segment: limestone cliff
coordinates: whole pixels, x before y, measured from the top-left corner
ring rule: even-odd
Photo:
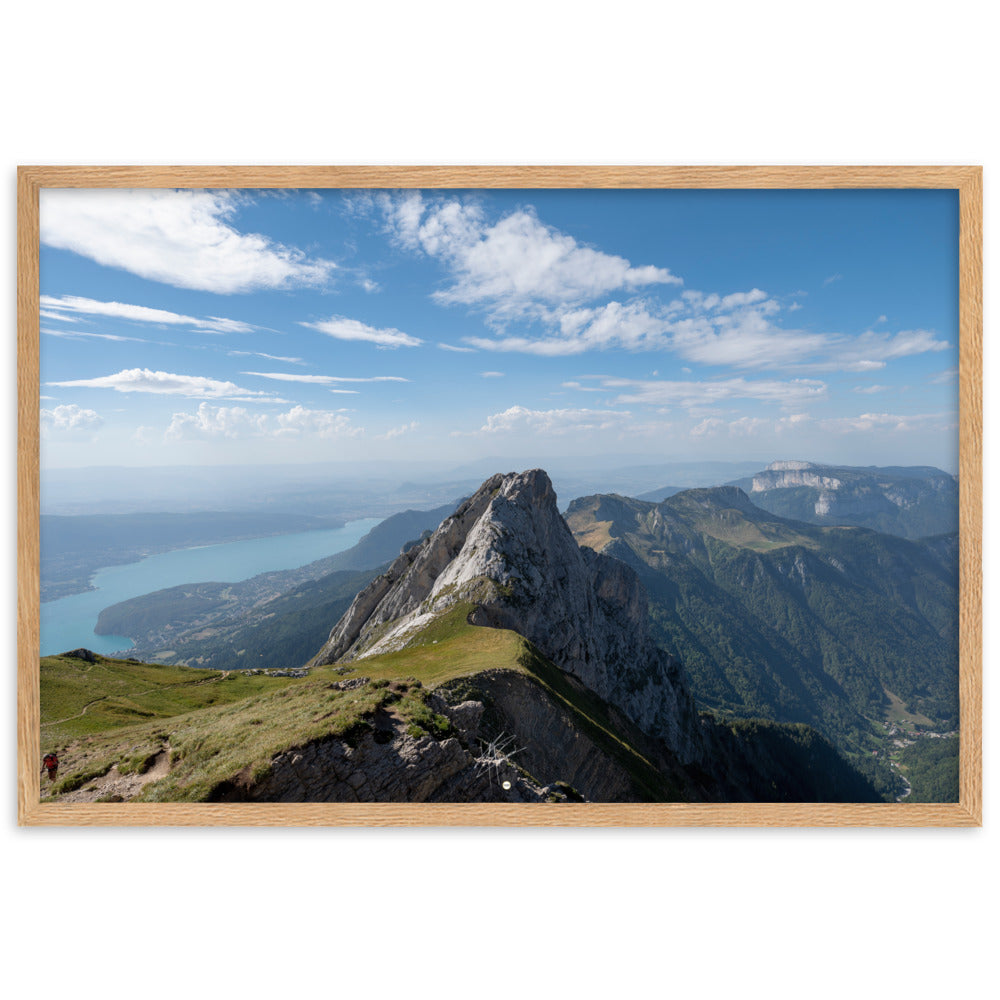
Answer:
[[[543,655],[621,712],[644,732],[664,741],[682,762],[700,760],[704,749],[697,714],[677,661],[657,648],[649,638],[647,596],[634,570],[617,560],[579,547],[559,512],[552,484],[543,470],[493,476],[427,539],[400,556],[387,571],[359,594],[313,662],[320,664],[355,660],[405,647],[410,635],[456,602],[474,602],[473,624],[512,629],[531,641]]]

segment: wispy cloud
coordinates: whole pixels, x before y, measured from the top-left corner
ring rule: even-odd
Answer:
[[[261,352],[234,350],[230,350],[226,354],[231,357],[258,357],[263,359],[286,363],[302,365],[306,363],[302,358],[277,356]]]
[[[458,353],[475,353],[475,349],[470,347],[464,347],[447,344],[448,343],[439,342],[437,346],[441,349],[446,351]]]
[[[188,316],[170,311],[138,305],[116,302],[104,302],[83,297],[66,295],[58,297],[41,295],[40,304],[59,318],[64,318],[65,313],[102,316],[144,323],[187,326],[203,332],[216,333],[248,333],[255,328],[249,324],[241,321],[212,316],[200,318]]]
[[[938,425],[938,429],[947,429],[956,425],[957,416],[953,413],[918,414],[864,413],[860,415],[825,419],[819,422],[820,428],[825,432],[837,433],[881,431],[900,432],[924,430],[933,425]]]
[[[411,382],[407,378],[396,376],[350,377],[323,375],[310,375],[306,374],[245,371],[240,374],[281,381],[325,385],[340,383],[378,383],[383,382],[406,383]]]
[[[875,385],[863,386],[858,386],[854,387],[853,392],[861,394],[874,394],[885,391],[887,391],[891,388],[888,386],[873,384]]]
[[[825,287],[835,282],[842,280],[843,275],[839,273],[836,273],[827,277],[823,280],[822,285]]]
[[[374,343],[381,347],[391,348],[419,346],[424,341],[393,328],[377,328],[369,326],[357,320],[335,315],[328,320],[316,322],[300,322],[301,326],[316,330],[336,339],[355,341],[364,341]]]
[[[110,334],[97,333],[72,329],[56,330],[41,327],[40,334],[67,339],[95,339],[119,342],[152,343],[146,339]]]
[[[826,397],[827,384],[818,380],[797,378],[785,381],[777,380],[748,380],[741,377],[706,381],[635,380],[614,377],[600,377],[601,389],[620,391],[614,402],[624,405],[679,406],[686,407],[709,406],[732,400],[747,399],[787,406],[797,405]]]
[[[937,374],[930,379],[931,384],[949,384],[957,380],[960,371],[956,367],[947,369]]]
[[[499,378],[504,377],[504,373],[499,371],[484,371],[480,373],[482,378]]]
[[[124,370],[114,374],[94,378],[47,382],[47,386],[70,388],[102,388],[124,393],[134,392],[208,399],[229,399],[260,402],[287,402],[267,393],[248,390],[227,381],[222,381],[202,376],[185,375],[136,368]]]
[[[151,280],[174,286],[224,294],[326,284],[336,267],[332,261],[310,258],[302,251],[276,242],[263,235],[239,232],[232,223],[243,196],[231,191],[129,189],[47,189],[40,193],[40,235],[42,244],[78,253],[105,266],[122,269]]]

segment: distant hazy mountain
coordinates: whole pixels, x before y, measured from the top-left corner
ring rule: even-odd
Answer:
[[[730,712],[812,724],[858,761],[881,744],[872,740],[872,722],[884,719],[891,693],[944,731],[958,724],[957,563],[948,557],[955,549],[938,539],[929,545],[855,527],[821,527],[785,520],[755,506],[742,490],[732,486],[682,492],[657,505],[619,496],[594,496],[573,502],[566,519],[579,542],[633,566],[649,592],[654,636],[684,663],[697,697],[708,706]]]
[[[651,502],[658,503],[688,488],[681,486],[666,486],[637,495],[635,499]]]
[[[958,528],[958,483],[955,477],[933,467],[854,467],[821,465],[803,461],[776,461],[760,472],[732,483],[745,491],[757,506],[780,516],[815,524],[850,524],[911,538],[956,532]]]

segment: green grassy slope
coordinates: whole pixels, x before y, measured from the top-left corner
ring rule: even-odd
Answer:
[[[622,736],[611,719],[611,709],[597,697],[578,686],[514,631],[474,627],[466,622],[471,606],[461,605],[431,623],[407,649],[347,665],[315,668],[306,679],[255,677],[98,658],[96,664],[65,657],[45,657],[42,670],[43,752],[59,749],[62,763],[58,790],[69,791],[116,765],[130,769],[169,749],[170,775],[143,790],[144,801],[209,800],[216,788],[242,770],[260,776],[275,754],[332,735],[355,739],[370,729],[372,713],[389,702],[419,732],[448,733],[449,723],[426,708],[426,693],[434,687],[489,671],[512,671],[531,678],[547,696],[556,700],[597,745],[625,767],[645,800],[677,798],[680,790]],[[357,688],[341,691],[332,685],[358,676],[369,680]]]
[[[284,686],[289,679],[231,674],[99,657],[93,662],[66,656],[42,657],[40,666],[41,720],[42,749],[79,737],[132,725],[143,721],[168,718],[212,705],[235,701]]]

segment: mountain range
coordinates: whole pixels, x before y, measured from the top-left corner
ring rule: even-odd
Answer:
[[[944,731],[958,724],[958,581],[955,536],[919,542],[856,527],[821,527],[781,518],[760,508],[737,486],[684,491],[656,504],[618,496],[600,495],[573,501],[565,517],[578,542],[630,565],[647,588],[653,633],[660,644],[683,661],[700,704],[727,713],[806,723],[815,727],[888,788],[894,784],[890,773],[870,759],[883,740],[881,722],[893,697]]]
[[[762,471],[732,483],[747,492],[757,506],[782,517],[824,525],[855,525],[909,538],[916,538],[958,532],[958,478],[933,467],[856,467],[824,465],[803,461],[774,461]]]
[[[659,504],[607,494],[577,499],[562,517],[549,476],[534,470],[493,476],[460,505],[386,521],[357,551],[317,564],[295,582],[257,584],[239,595],[176,588],[107,610],[109,630],[140,620],[164,642],[184,637],[187,663],[206,642],[243,669],[196,670],[95,657],[83,649],[43,661],[43,730],[72,770],[46,793],[61,797],[283,801],[874,801],[901,797],[903,773],[885,749],[896,725],[947,730],[957,719],[957,551],[953,535],[915,542],[854,526],[815,526],[768,513],[736,486],[680,491]],[[940,789],[948,787],[949,763],[939,755],[925,769]]]

